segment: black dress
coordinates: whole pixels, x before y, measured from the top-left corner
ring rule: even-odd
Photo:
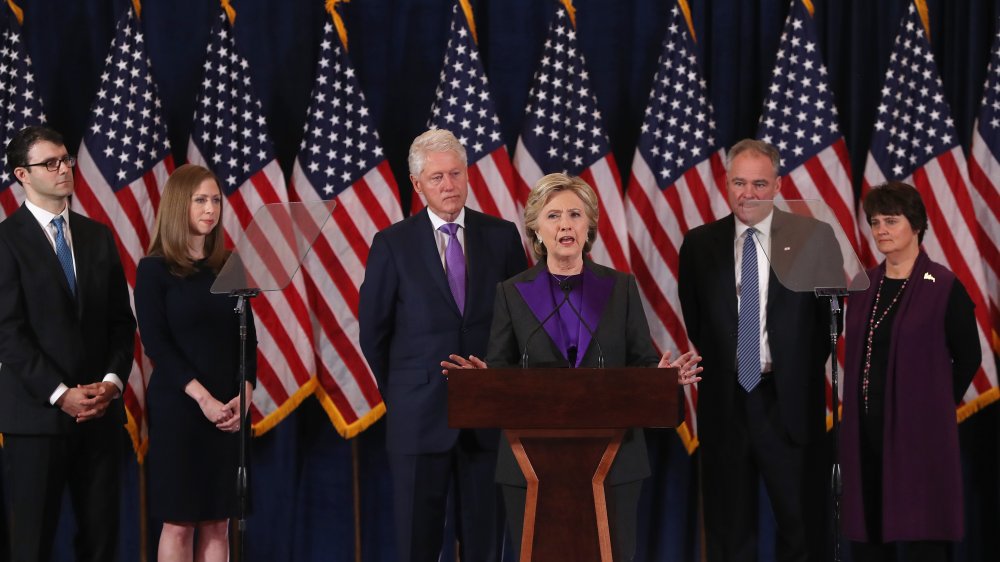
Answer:
[[[148,257],[140,260],[137,270],[135,305],[142,343],[154,366],[147,389],[147,408],[149,427],[148,473],[150,510],[154,518],[167,521],[200,521],[224,519],[237,515],[236,470],[238,459],[238,434],[222,432],[206,419],[196,401],[184,393],[184,387],[195,378],[220,402],[226,403],[239,393],[239,318],[233,311],[235,301],[229,296],[211,294],[210,288],[216,277],[211,270],[202,268],[185,278],[172,275],[163,257]],[[247,373],[249,382],[255,385],[256,341],[252,318],[249,314]]]

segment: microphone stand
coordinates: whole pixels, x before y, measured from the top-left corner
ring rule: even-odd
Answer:
[[[832,396],[831,403],[832,409],[833,463],[831,475],[831,487],[833,494],[834,562],[841,562],[840,541],[840,503],[842,492],[841,467],[839,461],[839,434],[840,424],[839,417],[838,364],[836,351],[839,333],[839,324],[838,319],[841,313],[840,298],[848,295],[847,288],[821,288],[817,287],[815,293],[818,298],[828,298],[830,306],[830,334],[832,385]]]
[[[240,418],[239,441],[239,455],[236,484],[239,507],[235,560],[244,561],[246,521],[249,491],[248,486],[248,467],[246,449],[246,445],[248,437],[248,420],[246,398],[246,374],[247,308],[249,304],[248,299],[256,297],[261,293],[260,289],[243,289],[230,292],[230,296],[235,297],[237,301],[234,312],[239,315],[240,354],[239,363],[239,412]]]

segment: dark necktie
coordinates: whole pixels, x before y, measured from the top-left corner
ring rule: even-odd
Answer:
[[[446,223],[438,229],[449,236],[448,243],[445,251],[446,275],[452,293],[460,312],[464,315],[464,309],[466,289],[466,261],[461,244],[457,237],[459,225],[455,223]]]
[[[58,260],[65,274],[71,292],[75,298],[76,282],[73,266],[72,254],[65,238],[63,228],[64,220],[62,216],[56,216],[51,221],[56,230],[55,239],[56,252]]]
[[[747,230],[744,242],[741,269],[740,302],[738,321],[737,368],[739,385],[749,393],[761,382],[760,359],[760,302],[757,257],[753,236],[756,230],[751,228]]]

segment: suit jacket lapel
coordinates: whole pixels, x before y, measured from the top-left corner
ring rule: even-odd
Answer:
[[[603,319],[615,282],[613,276],[599,276],[591,267],[592,262],[586,261],[583,270],[582,310],[581,315],[586,324],[596,334],[599,329],[599,322]],[[586,326],[581,326],[578,337],[578,352],[577,367],[581,364],[589,348],[592,337]]]
[[[29,211],[23,204],[18,211],[7,220],[17,220],[26,248],[31,248],[31,254],[37,256],[44,263],[46,268],[50,270],[50,274],[56,277],[63,289],[68,300],[73,300],[67,280],[53,248],[42,228],[30,210]],[[74,231],[73,233],[74,247],[76,239]]]
[[[70,212],[70,224],[72,240],[72,245],[76,269],[76,300],[78,312],[82,314],[84,305],[87,299],[82,297],[91,282],[91,266],[94,262],[94,244],[89,240],[90,234],[86,227],[82,225],[78,214]],[[65,274],[61,275],[65,280]]]
[[[477,306],[487,306],[491,311],[494,302],[495,292],[495,285],[484,281],[489,268],[483,267],[479,261],[491,259],[496,255],[491,251],[480,221],[481,217],[476,212],[466,209],[465,222],[465,250],[467,269],[465,316],[471,317],[470,309]]]
[[[735,216],[731,214],[719,223],[719,227],[715,231],[716,239],[711,250],[714,254],[719,265],[718,270],[720,274],[725,276],[721,282],[724,289],[722,297],[733,318],[738,317],[738,309],[735,282],[735,259],[734,250],[735,228]]]
[[[442,298],[447,302],[457,316],[462,316],[451,292],[443,266],[430,219],[428,215],[429,209],[424,207],[414,224],[414,230],[413,236],[420,258],[420,262],[424,264],[427,276],[442,294]]]
[[[768,279],[768,298],[766,314],[769,319],[773,310],[780,310],[785,296],[789,291],[781,279],[777,276],[775,264],[777,259],[778,266],[783,267],[782,271],[787,271],[788,267],[780,265],[782,261],[788,261],[783,252],[778,251],[785,246],[785,234],[784,229],[787,223],[784,213],[774,208],[771,228],[770,245],[768,256],[770,261]]]
[[[548,286],[550,282],[547,268],[544,261],[540,262],[530,269],[524,281],[514,284],[516,288],[527,306],[538,322],[548,318],[543,328],[548,338],[555,357],[561,357],[565,359],[563,352],[559,349],[555,342],[559,340],[558,323],[556,316],[549,316],[557,305],[552,296],[551,291]]]

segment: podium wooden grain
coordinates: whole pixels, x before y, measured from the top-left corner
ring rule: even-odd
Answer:
[[[604,482],[627,428],[676,426],[678,418],[677,370],[648,368],[556,369],[523,369],[452,370],[448,381],[449,426],[464,428],[497,427],[503,429],[528,484],[520,558],[522,562],[542,562],[572,560],[580,562],[612,562],[612,555]]]

